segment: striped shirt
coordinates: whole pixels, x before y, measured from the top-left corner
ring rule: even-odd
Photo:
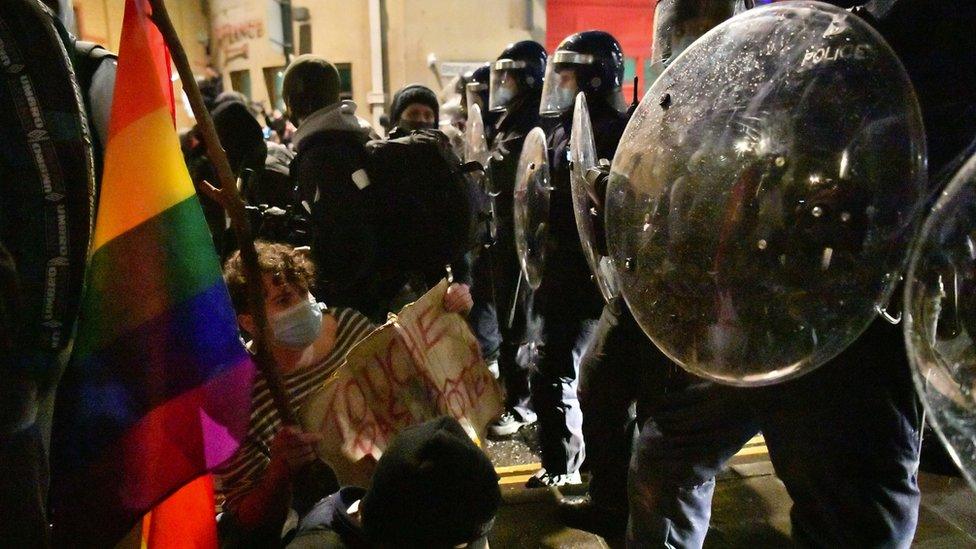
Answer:
[[[232,458],[217,470],[217,501],[224,500],[223,510],[235,509],[244,495],[259,483],[265,470],[270,462],[270,444],[282,425],[264,377],[259,374],[256,378],[252,398],[252,410],[248,435]],[[349,350],[374,330],[375,326],[364,316],[352,309],[338,308],[326,311],[337,321],[335,344],[331,352],[318,362],[286,373],[283,380],[295,411],[300,416],[305,402],[343,362]]]

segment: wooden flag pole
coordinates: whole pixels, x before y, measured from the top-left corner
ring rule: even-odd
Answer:
[[[148,0],[152,10],[150,18],[162,35],[177,69],[204,141],[209,159],[215,166],[220,188],[216,188],[204,181],[204,191],[227,211],[236,234],[247,283],[247,303],[256,325],[252,347],[255,353],[255,363],[265,378],[275,406],[284,424],[297,425],[297,417],[291,404],[283,381],[274,358],[269,351],[270,333],[265,307],[265,298],[262,277],[254,244],[253,232],[246,212],[245,205],[239,194],[236,181],[225,153],[221,146],[210,114],[206,107],[192,71],[185,51],[172,23],[163,0]]]

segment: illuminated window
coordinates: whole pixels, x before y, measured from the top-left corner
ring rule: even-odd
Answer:
[[[274,108],[284,111],[285,107],[282,96],[282,89],[285,66],[279,66],[277,67],[267,67],[263,69],[265,83],[267,90],[270,103]]]
[[[230,73],[231,85],[233,90],[243,94],[250,100],[252,97],[252,93],[250,72],[247,68],[243,70],[233,71]]]
[[[339,90],[340,99],[347,99],[351,100],[353,96],[352,81],[352,67],[351,63],[337,63],[336,66],[338,70],[340,78],[340,85]]]

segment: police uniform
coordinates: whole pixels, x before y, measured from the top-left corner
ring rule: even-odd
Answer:
[[[550,476],[576,472],[584,459],[583,428],[583,414],[577,392],[577,378],[582,357],[592,339],[603,305],[603,301],[592,280],[589,267],[584,257],[577,230],[570,184],[569,140],[571,132],[571,117],[565,116],[549,137],[551,192],[550,223],[542,281],[536,297],[536,308],[541,326],[537,367],[532,376],[533,403],[540,420],[543,467]],[[628,118],[603,101],[591,101],[590,112],[597,154],[601,158],[612,158]]]
[[[751,437],[762,431],[772,463],[793,501],[791,512],[794,539],[807,545],[827,547],[909,547],[917,524],[920,496],[917,481],[922,413],[913,389],[901,328],[877,318],[860,338],[834,359],[796,380],[758,389],[731,388],[701,381],[683,372],[666,370],[665,383],[641,401],[649,417],[642,428],[629,479],[630,518],[627,537],[629,547],[663,546],[700,547],[707,532],[715,476]],[[902,0],[876,26],[902,58],[919,96],[931,148],[930,173],[934,174],[973,139],[972,118],[976,110],[973,34],[963,30],[976,23],[976,8],[946,1],[930,2]],[[949,36],[963,44],[939,45]],[[961,94],[948,93],[950,88],[967,90]]]

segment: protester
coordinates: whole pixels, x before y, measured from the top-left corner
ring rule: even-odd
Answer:
[[[96,156],[96,164],[99,165],[108,140],[109,122],[117,68],[117,56],[102,46],[91,42],[75,41],[75,57],[76,75],[85,100],[93,133],[93,144]]]
[[[451,214],[443,209],[405,208],[408,194],[411,204],[427,207],[423,200],[442,197],[418,186],[418,176],[431,177],[446,170],[445,176],[456,176],[438,153],[443,135],[436,132],[393,144],[378,139],[367,145],[374,136],[367,121],[355,116],[356,103],[339,99],[339,75],[334,65],[319,57],[303,54],[286,69],[282,91],[289,118],[299,126],[294,138],[297,155],[291,166],[292,176],[296,178],[300,202],[309,214],[313,230],[312,256],[322,268],[317,283],[317,295],[331,305],[352,307],[380,323],[389,312],[396,312],[404,300],[398,298],[407,283],[418,273],[422,282],[407,293],[413,297],[447,274],[443,266],[457,261],[456,266],[464,267],[459,256],[404,228],[422,226],[442,236],[439,225],[449,225],[443,218],[436,224],[423,224],[432,216]],[[424,173],[409,170],[396,160],[408,161],[428,153],[431,161],[440,160],[441,171],[426,163]],[[405,255],[405,241],[415,242],[412,258]],[[456,284],[451,294],[468,294],[468,289]],[[459,282],[466,283],[464,268],[454,274]],[[422,261],[427,255],[438,258],[438,262]],[[427,216],[413,223],[422,212]]]
[[[75,74],[86,109],[90,126],[95,162],[96,174],[100,176],[103,157],[108,138],[109,122],[117,68],[117,55],[100,44],[76,39],[71,33],[75,33],[75,19],[71,2],[67,0],[43,0],[43,2],[59,20],[69,35],[69,41],[73,43],[71,47],[73,51],[72,62]]]
[[[286,126],[288,121],[283,112],[278,109],[274,109],[269,117],[269,121],[268,126],[281,137],[286,133]]]
[[[274,207],[286,208],[296,205],[297,196],[294,181],[290,176],[290,167],[295,155],[287,146],[273,141],[274,133],[271,139],[265,142],[267,149],[267,154],[264,160],[263,170],[256,179],[248,182],[243,191],[247,203],[253,205],[260,205],[264,204]]]
[[[0,373],[0,527],[0,544],[15,547],[46,546],[49,542],[49,521],[45,510],[49,481],[48,452],[55,391],[71,348],[93,226],[93,203],[96,191],[92,137],[81,88],[72,71],[72,40],[53,13],[36,0],[9,0],[0,8],[0,43],[4,47],[0,64],[7,75],[0,84],[0,150],[0,177],[5,189],[0,195]]]
[[[205,73],[204,77],[196,79],[207,109],[212,110],[215,106],[216,99],[223,93],[223,76],[209,63],[205,69]]]
[[[347,308],[327,308],[314,300],[311,291],[315,278],[315,267],[306,251],[283,244],[259,242],[256,246],[266,297],[265,307],[271,330],[271,352],[279,368],[292,405],[296,410],[341,365],[348,351],[374,329],[375,325],[358,312]],[[303,467],[315,460],[314,445],[321,436],[303,432],[294,426],[283,426],[264,378],[259,376],[255,384],[249,434],[237,453],[220,470],[218,493],[226,498],[222,509],[228,514],[222,530],[236,531],[238,539],[261,538],[280,531],[293,503],[295,477]],[[246,278],[239,252],[235,252],[225,264],[224,275],[243,332],[254,333],[254,318],[249,310],[246,297]],[[450,290],[443,301],[447,312],[457,312],[470,308],[470,297]],[[323,493],[313,498],[312,502],[327,495]]]
[[[320,547],[350,547],[357,548],[380,547],[426,548],[487,547],[487,537],[501,502],[498,478],[488,457],[475,445],[455,419],[445,416],[405,429],[395,437],[378,462],[370,488],[346,487],[321,502],[299,523],[297,534],[288,547],[292,549]]]
[[[390,108],[390,119],[391,129],[388,136],[393,139],[407,135],[412,131],[423,129],[437,129],[439,122],[439,103],[436,95],[431,89],[419,84],[411,84],[400,89],[394,94]]]
[[[379,232],[373,217],[375,193],[364,170],[365,158],[364,146],[374,136],[368,122],[356,116],[356,105],[351,100],[339,101],[339,71],[325,59],[310,55],[302,55],[295,59],[285,71],[282,92],[289,119],[298,127],[293,140],[296,156],[291,166],[291,176],[295,179],[301,203],[309,215],[313,229],[312,256],[320,269],[316,287],[317,296],[332,306],[349,306],[378,321],[383,317],[379,265]]]
[[[262,128],[246,104],[246,97],[235,92],[225,92],[216,99],[211,113],[217,134],[234,176],[242,178],[241,193],[246,203],[253,206],[277,207],[283,214],[288,213],[297,202],[294,184],[289,175],[289,166],[294,155],[285,147],[265,141]],[[197,136],[195,127],[181,141],[185,160],[194,183],[219,256],[225,259],[236,247],[236,241],[227,221],[226,213],[222,206],[201,190],[204,181],[216,187],[221,186],[216,171],[207,154],[205,143]],[[262,230],[261,217],[254,220],[258,238],[283,239]],[[287,239],[294,244],[305,244],[298,239]],[[243,177],[247,169],[250,177]]]
[[[448,168],[457,169],[461,161],[455,154],[457,148],[448,133],[438,128],[439,122],[439,106],[437,98],[432,90],[419,84],[412,84],[400,89],[394,96],[391,106],[391,119],[393,126],[387,138],[387,142],[394,140],[404,147],[417,147],[422,141],[431,144],[445,154],[438,155],[434,160],[448,160]],[[432,263],[420,270],[402,269],[402,278],[394,282],[401,285],[389,307],[394,312],[407,303],[414,301],[448,274],[442,264]],[[455,258],[449,263],[450,275],[454,283],[465,286],[465,290],[471,290],[471,260],[466,254]],[[418,193],[424,193],[430,185],[433,174],[424,165],[424,177],[414,178],[405,176],[399,178],[398,186],[415,184],[424,188],[417,189]],[[398,208],[391,214],[402,218],[417,217],[417,210],[413,208]],[[406,165],[394,161],[392,168],[400,174],[406,169]],[[406,154],[416,151],[416,155],[422,154],[419,149],[398,148]],[[449,212],[443,211],[444,217],[450,216]],[[446,204],[447,209],[455,204]],[[398,202],[392,199],[391,204]]]
[[[294,209],[298,202],[294,182],[290,177],[289,167],[294,156],[286,147],[265,141],[261,127],[245,104],[238,101],[229,100],[219,103],[212,113],[216,131],[226,153],[234,175],[241,178],[241,193],[246,203],[255,208],[260,217],[253,220],[257,237],[268,240],[286,241],[294,245],[303,245],[307,243],[303,235],[295,232],[304,229],[304,219],[296,219]],[[234,248],[233,235],[225,232],[224,257]],[[219,209],[219,221],[225,227],[225,213]],[[247,178],[244,170],[249,170]]]

